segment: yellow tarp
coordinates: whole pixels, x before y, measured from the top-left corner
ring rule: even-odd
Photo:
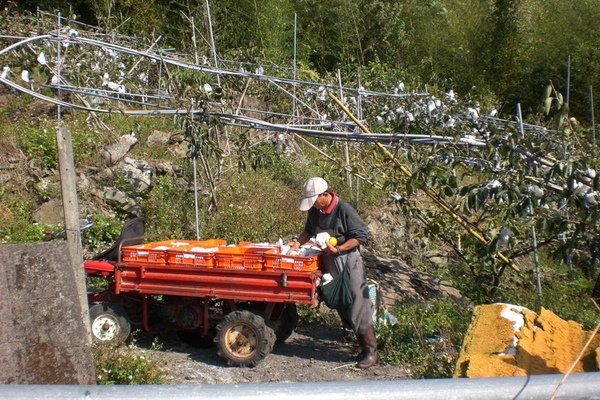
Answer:
[[[542,374],[566,373],[588,340],[590,333],[583,330],[581,325],[573,321],[562,320],[551,311],[543,309],[539,315],[525,308],[508,304],[478,305],[474,311],[472,322],[464,341],[454,375],[456,377],[479,377],[520,376]],[[600,336],[597,335],[589,345],[580,361],[575,366],[572,373],[598,371],[600,362]]]

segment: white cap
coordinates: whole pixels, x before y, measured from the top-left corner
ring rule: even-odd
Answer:
[[[308,211],[314,204],[318,196],[323,193],[327,190],[328,186],[327,182],[323,179],[319,177],[313,177],[306,181],[303,187],[302,196],[302,200],[299,207],[299,210],[304,211]]]

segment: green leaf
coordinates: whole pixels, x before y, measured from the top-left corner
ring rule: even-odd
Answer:
[[[444,194],[449,197],[453,195],[453,191],[451,187],[449,186],[445,186],[444,189]]]
[[[475,195],[471,197],[473,197],[473,207],[474,211],[478,211],[480,207],[480,203],[479,196]]]
[[[554,99],[551,97],[549,97],[545,99],[544,104],[544,111],[545,115],[549,115],[552,103]]]
[[[540,218],[537,220],[536,227],[540,233],[545,232],[548,230],[548,220],[545,218]]]
[[[562,109],[564,102],[562,94],[557,92],[557,107],[559,110]]]
[[[551,96],[552,90],[552,85],[547,85],[545,89],[545,94],[544,99],[546,99],[546,100]]]

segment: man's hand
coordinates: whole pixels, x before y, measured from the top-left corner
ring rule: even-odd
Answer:
[[[290,248],[286,254],[287,255],[291,254],[292,252],[296,252],[299,250],[300,246],[300,242],[298,240],[294,240],[287,243],[287,245],[291,247]]]
[[[339,252],[339,246],[333,246],[329,243],[327,241],[326,246],[322,251],[327,254],[338,254]]]

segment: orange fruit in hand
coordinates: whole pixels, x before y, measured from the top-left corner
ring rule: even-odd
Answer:
[[[332,245],[332,246],[336,246],[337,245],[337,241],[336,237],[330,237],[328,241],[328,243]]]

